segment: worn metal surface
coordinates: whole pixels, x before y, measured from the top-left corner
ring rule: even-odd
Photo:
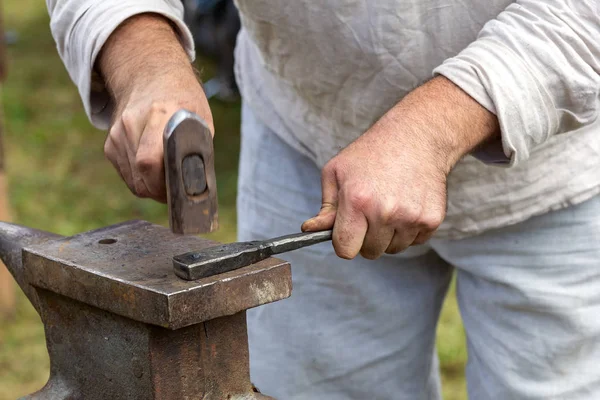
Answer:
[[[174,235],[169,229],[143,221],[133,221],[65,238],[26,249],[23,253],[26,279],[34,285],[135,320],[173,329],[236,313],[243,310],[288,297],[291,293],[290,264],[278,259],[270,259],[231,273],[192,282],[181,280],[172,273],[172,257],[193,248],[205,248],[217,244],[199,237]]]
[[[218,225],[217,189],[214,167],[214,156],[212,136],[207,124],[198,115],[186,110],[180,110],[175,113],[166,126],[164,134],[164,161],[170,226],[173,232],[183,234],[207,233],[217,229]]]
[[[173,267],[176,275],[187,280],[195,280],[208,277],[227,272],[260,262],[273,255],[291,251],[332,239],[332,230],[318,232],[308,232],[283,236],[266,240],[258,241],[240,242],[220,245],[190,252],[173,257]]]
[[[188,196],[196,196],[200,195],[206,191],[207,187],[204,162],[200,156],[196,154],[187,156],[182,160],[182,175],[184,188]]]
[[[171,330],[133,321],[41,289],[40,296],[44,304],[47,345],[51,361],[51,374],[48,384],[31,399],[52,399],[119,400],[142,399],[171,400],[186,399],[255,399],[250,380],[246,324],[244,312],[194,325],[177,330]]]
[[[171,273],[171,257],[183,249],[209,246],[215,243],[195,237],[175,235],[167,229],[142,221],[133,221],[66,238],[10,224],[0,223],[0,255],[26,292],[34,302],[44,324],[51,367],[50,379],[43,389],[24,398],[39,400],[102,400],[154,399],[159,400],[197,399],[210,400],[232,399],[263,400],[269,398],[254,391],[250,380],[245,309],[289,296],[291,289],[290,265],[280,260],[272,260],[205,280],[190,282],[180,280]]]

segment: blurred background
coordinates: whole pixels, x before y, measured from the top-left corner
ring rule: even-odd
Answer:
[[[7,72],[4,82],[0,84],[4,159],[8,188],[0,202],[7,200],[12,222],[65,235],[70,235],[132,219],[142,219],[168,226],[166,205],[134,198],[103,155],[105,133],[92,127],[85,116],[76,88],[71,82],[58,56],[49,29],[48,16],[44,0],[0,0],[5,35],[0,45],[6,47]],[[215,144],[215,160],[218,179],[220,230],[209,237],[224,242],[235,241],[237,161],[239,149],[240,104],[232,77],[232,38],[237,30],[235,10],[227,2],[184,0],[187,12],[186,21],[191,27],[202,54],[198,63],[206,89],[212,95],[211,102],[216,129]],[[38,316],[17,287],[12,297],[9,287],[12,283],[0,273],[0,400],[14,399],[37,390],[45,384],[49,374],[49,362],[45,346],[44,331]],[[438,328],[438,350],[441,362],[445,400],[467,399],[463,371],[466,360],[465,339],[453,289],[446,300]]]

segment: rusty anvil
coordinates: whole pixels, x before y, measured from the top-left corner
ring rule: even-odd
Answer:
[[[23,398],[35,400],[135,400],[139,399],[170,400],[196,399],[211,400],[263,400],[269,398],[254,391],[250,380],[246,314],[247,309],[289,297],[291,293],[291,272],[289,263],[272,258],[233,271],[193,281],[182,280],[172,273],[172,256],[194,249],[210,247],[216,244],[200,237],[175,235],[169,229],[143,221],[133,221],[67,237],[7,223],[0,223],[0,256],[41,317],[44,326],[51,367],[49,381],[41,390]]]
[[[254,390],[250,381],[246,313],[247,309],[289,297],[291,293],[291,272],[289,263],[272,258],[242,268],[192,281],[181,280],[172,272],[172,258],[178,254],[214,246],[214,242],[194,236],[176,234],[211,230],[216,227],[216,189],[212,159],[212,138],[205,124],[196,116],[186,111],[180,111],[173,117],[165,132],[165,168],[169,198],[171,230],[143,221],[133,221],[67,237],[7,223],[0,222],[0,256],[39,314],[44,325],[51,368],[49,381],[41,390],[23,398],[35,400],[121,400],[142,399],[167,400],[192,399],[215,400],[263,400],[269,398]]]

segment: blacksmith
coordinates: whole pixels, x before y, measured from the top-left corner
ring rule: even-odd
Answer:
[[[249,316],[252,372],[255,385],[279,399],[440,399],[440,382],[434,341],[437,318],[454,269],[457,275],[457,292],[468,340],[468,390],[471,399],[600,399],[600,6],[598,0],[292,0],[238,0],[242,24],[236,47],[236,74],[243,101],[242,142],[238,198],[239,240],[260,239],[302,230],[334,229],[333,247],[327,244],[286,255],[294,267],[294,293],[291,299],[258,309]],[[47,0],[58,50],[79,90],[92,124],[109,130],[104,151],[135,195],[165,201],[162,132],[169,117],[181,107],[193,110],[213,125],[210,109],[190,62],[194,56],[193,39],[184,24],[180,0]]]

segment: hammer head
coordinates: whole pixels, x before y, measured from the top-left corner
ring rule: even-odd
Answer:
[[[183,109],[176,112],[167,123],[164,134],[164,160],[170,227],[173,233],[188,234],[208,233],[216,230],[218,226],[216,178],[214,168],[214,156],[212,135],[206,123],[198,115]]]

